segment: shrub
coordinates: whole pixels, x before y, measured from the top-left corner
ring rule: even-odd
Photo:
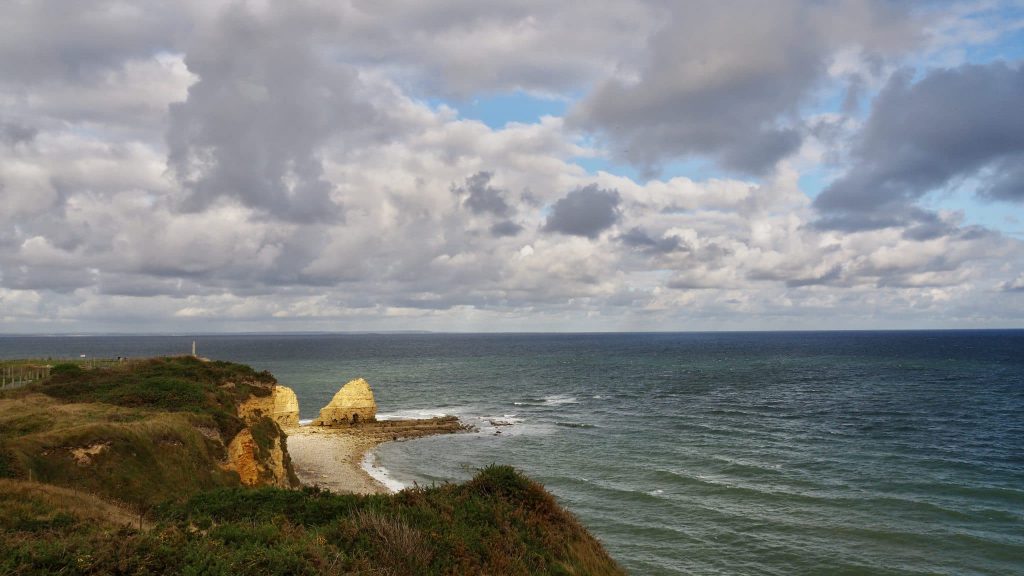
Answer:
[[[61,363],[54,365],[51,369],[50,376],[64,376],[69,375],[76,376],[81,374],[85,371],[78,364],[72,363]]]

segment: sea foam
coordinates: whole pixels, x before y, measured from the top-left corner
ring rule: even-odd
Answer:
[[[372,451],[366,453],[361,462],[361,467],[375,480],[379,482],[387,488],[390,492],[394,493],[405,489],[406,485],[392,477],[386,468],[377,464],[376,458]]]

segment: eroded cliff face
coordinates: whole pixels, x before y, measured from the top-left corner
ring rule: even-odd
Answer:
[[[322,408],[317,419],[312,423],[316,426],[343,426],[375,421],[377,409],[372,390],[364,378],[358,378],[347,383],[336,393],[328,405]]]
[[[287,456],[283,435],[269,438],[269,442],[254,437],[250,428],[246,428],[237,434],[228,447],[229,469],[236,471],[239,475],[241,483],[248,486],[275,486],[285,488],[295,487],[297,481],[290,460]]]
[[[269,394],[262,396],[252,396],[238,406],[238,415],[247,425],[231,441],[227,446],[228,458],[227,468],[238,473],[243,484],[251,486],[263,486],[294,487],[299,484],[287,451],[286,435],[283,429],[297,427],[299,419],[297,397],[289,387],[274,385]]]

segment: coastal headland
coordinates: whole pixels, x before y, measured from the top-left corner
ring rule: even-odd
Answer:
[[[192,573],[213,574],[624,574],[596,539],[540,485],[507,466],[487,466],[466,483],[406,489],[390,495],[360,465],[366,451],[382,442],[464,430],[457,418],[376,421],[376,406],[365,380],[343,388],[321,412],[316,425],[300,426],[296,395],[267,372],[240,365],[185,356],[110,363],[55,362],[15,388],[0,390],[0,539],[6,549],[0,556],[0,574],[114,574]]]

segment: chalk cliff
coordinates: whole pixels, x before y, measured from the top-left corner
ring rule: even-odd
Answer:
[[[312,424],[316,426],[342,426],[375,421],[377,409],[372,390],[364,378],[358,378],[347,383],[336,393],[328,405],[321,409],[319,416]]]

